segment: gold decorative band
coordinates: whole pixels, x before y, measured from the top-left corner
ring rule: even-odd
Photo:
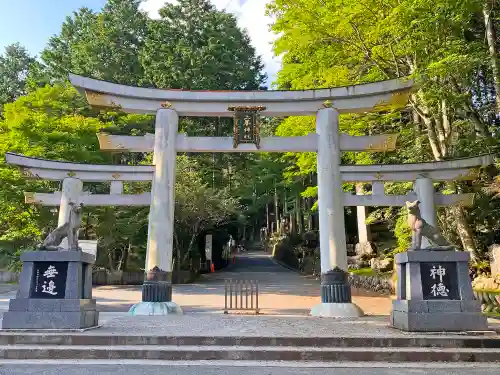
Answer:
[[[35,194],[34,192],[24,192],[25,199],[25,203],[28,204],[32,204],[36,203]]]
[[[366,149],[365,151],[378,152],[384,152],[391,151],[395,150],[397,141],[399,134],[387,134],[383,140],[376,143],[370,143]]]

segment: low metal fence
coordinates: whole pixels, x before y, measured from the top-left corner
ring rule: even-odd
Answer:
[[[254,310],[256,314],[259,314],[259,293],[257,280],[241,280],[225,279],[225,301],[224,314],[228,314],[229,310],[250,311]]]

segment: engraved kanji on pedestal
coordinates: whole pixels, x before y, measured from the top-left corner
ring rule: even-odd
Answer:
[[[34,262],[33,268],[34,272],[33,282],[32,283],[30,293],[30,298],[48,298],[59,299],[65,297],[66,282],[68,266],[68,263],[64,262],[55,262],[51,263],[43,262]]]
[[[420,267],[422,284],[423,298],[425,300],[456,300],[460,299],[459,292],[457,288],[458,284],[457,269],[456,263],[450,262],[437,263],[427,262],[421,262]]]

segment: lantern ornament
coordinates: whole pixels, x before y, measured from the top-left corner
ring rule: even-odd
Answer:
[[[266,107],[260,106],[232,106],[227,109],[230,111],[234,111],[234,127],[233,148],[237,148],[240,143],[254,143],[259,150],[260,146],[260,111],[266,110]]]

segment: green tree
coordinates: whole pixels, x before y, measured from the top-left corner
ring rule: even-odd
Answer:
[[[144,48],[141,57],[146,79],[157,87],[167,88],[227,90],[232,89],[259,89],[266,77],[262,73],[263,65],[251,44],[248,35],[238,27],[234,16],[223,11],[218,11],[206,0],[180,0],[175,4],[167,4],[159,11],[161,18],[150,22]]]
[[[118,163],[135,164],[148,161],[144,155],[123,156],[100,151],[95,133],[103,130],[129,134],[142,134],[147,131],[151,131],[152,123],[149,116],[96,111],[90,108],[83,97],[72,86],[59,84],[38,89],[5,106],[4,118],[0,123],[0,178],[3,182],[0,186],[0,241],[5,241],[15,248],[21,246],[31,247],[45,234],[57,224],[57,219],[52,210],[46,207],[29,205],[24,203],[23,191],[42,192],[53,192],[61,189],[60,183],[26,178],[18,169],[5,165],[2,159],[7,151],[47,159],[99,164],[109,164]],[[104,255],[98,260],[112,270],[121,269],[126,266],[129,256],[134,259],[144,254],[147,223],[147,209],[138,209],[122,207],[96,208],[86,207],[82,235],[88,239],[97,238]],[[150,189],[146,184],[126,184],[125,193],[139,193]],[[84,187],[94,193],[109,193],[109,184],[91,184]]]
[[[179,269],[186,261],[193,250],[195,242],[198,236],[203,230],[223,224],[230,219],[231,216],[238,212],[239,205],[237,199],[230,194],[228,189],[213,189],[203,181],[201,177],[195,161],[191,158],[184,156],[177,156],[177,173],[175,190],[176,196],[174,238],[174,246],[176,250],[177,268]]]
[[[88,115],[92,112],[84,100],[73,87],[61,86],[47,86],[20,98],[4,106],[4,119],[0,121],[0,178],[2,182],[0,186],[0,240],[8,240],[17,243],[27,245],[38,239],[49,227],[54,225],[55,216],[46,208],[25,205],[23,191],[52,191],[58,188],[57,183],[27,179],[18,169],[5,165],[3,160],[6,152],[13,152],[30,156],[50,159],[94,163],[101,163],[110,158],[99,151],[95,133],[100,129],[110,125]]]
[[[281,88],[304,89],[354,84],[410,76],[416,81],[418,89],[411,97],[410,115],[389,112],[379,117],[377,115],[342,117],[341,126],[351,132],[356,129],[365,134],[385,133],[392,129],[400,133],[404,145],[395,152],[384,155],[361,156],[364,162],[376,162],[386,163],[440,160],[498,150],[498,136],[495,107],[495,65],[490,62],[497,57],[485,41],[485,24],[477,21],[483,17],[483,3],[472,0],[463,2],[449,1],[438,2],[407,0],[382,3],[370,0],[355,1],[287,0],[271,1],[268,11],[277,17],[273,29],[279,36],[275,44],[275,54],[283,54],[283,68],[278,75],[278,82]],[[461,207],[453,207],[440,216],[443,227],[449,228],[448,238],[458,238],[463,248],[475,254],[479,247],[474,238],[480,229],[472,221],[471,212]],[[308,119],[288,119],[281,125],[281,132],[296,127],[307,129]],[[314,167],[313,161],[296,158],[299,171]],[[471,191],[467,186],[458,184],[447,187],[447,191]],[[359,158],[343,157],[359,163]],[[397,217],[390,214],[394,226]],[[402,185],[398,189],[408,189]]]
[[[50,70],[52,76],[61,80],[66,80],[69,72],[103,80],[132,85],[137,85],[143,81],[143,69],[139,61],[140,52],[143,45],[147,26],[147,16],[139,10],[140,0],[108,0],[100,13],[95,13],[87,8],[82,8],[66,19],[62,26],[60,34],[52,37],[41,55],[42,59]]]
[[[26,49],[18,43],[5,47],[5,53],[0,56],[0,113],[2,110],[2,105],[13,101],[17,98],[25,94],[30,88],[34,88],[40,85],[40,81],[44,82],[41,74],[37,73],[41,68],[40,64],[34,57],[30,56]]]

